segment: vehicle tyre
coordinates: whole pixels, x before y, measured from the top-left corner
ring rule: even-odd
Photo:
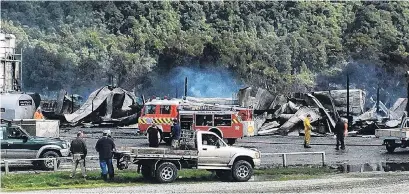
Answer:
[[[48,151],[44,153],[39,157],[44,158],[57,158],[57,168],[58,168],[60,164],[60,160],[59,159],[58,161],[59,155],[57,152],[53,151]],[[40,164],[41,168],[45,170],[52,170],[54,169],[54,165],[52,160],[43,160],[45,161],[41,161]]]
[[[388,144],[389,145],[386,145],[387,152],[389,153],[393,153],[396,147],[393,146]]]
[[[233,165],[232,171],[233,171],[232,175],[234,180],[240,182],[244,182],[249,180],[253,174],[253,169],[250,163],[244,160],[238,160],[240,161],[236,161]]]
[[[32,164],[34,167],[34,169],[41,169],[41,162],[43,161],[33,161]]]
[[[159,131],[158,134],[158,143],[160,144],[163,139],[162,132]],[[146,134],[148,143],[149,145],[149,134],[148,133]]]
[[[141,173],[144,179],[149,180],[151,180],[153,178],[152,167],[148,165],[142,165],[141,168]]]
[[[236,140],[235,138],[228,138],[227,140],[228,142],[227,143],[228,145],[232,145],[235,144]]]
[[[232,171],[228,170],[217,170],[216,172],[216,176],[220,179],[224,181],[232,181],[233,179],[232,175]]]
[[[156,180],[160,183],[170,183],[174,181],[177,177],[178,170],[175,164],[174,164],[170,162],[164,162],[160,164],[156,170],[155,174]]]

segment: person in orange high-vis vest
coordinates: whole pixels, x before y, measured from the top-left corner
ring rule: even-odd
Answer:
[[[37,110],[34,115],[34,119],[39,119],[37,120],[41,119],[44,119],[44,117],[40,109],[37,109]]]
[[[305,136],[304,143],[304,148],[311,148],[310,145],[310,139],[312,127],[310,123],[311,121],[311,116],[309,113],[306,118],[304,120],[304,138]]]

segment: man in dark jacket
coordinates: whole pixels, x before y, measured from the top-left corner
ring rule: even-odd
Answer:
[[[72,152],[73,158],[72,169],[72,173],[70,174],[70,178],[73,178],[75,175],[76,169],[78,165],[79,164],[80,164],[82,175],[85,179],[86,177],[85,158],[87,154],[87,149],[85,141],[83,139],[83,132],[81,131],[80,130],[77,134],[77,135],[76,139],[72,140],[70,150],[71,154]]]
[[[334,134],[335,132],[336,138],[336,150],[339,150],[340,143],[341,145],[341,149],[344,150],[345,150],[344,137],[347,135],[348,131],[348,127],[346,119],[342,118],[339,118],[337,123],[336,124]]]
[[[181,128],[179,124],[177,119],[174,119],[173,122],[173,126],[171,127],[172,139],[172,147],[174,148],[178,148],[179,146],[179,142],[181,134]]]
[[[149,147],[158,147],[159,145],[159,141],[158,137],[159,129],[156,125],[157,124],[152,124],[147,130],[148,135]]]
[[[112,153],[115,149],[115,145],[113,139],[107,136],[110,136],[110,131],[106,129],[103,133],[103,137],[98,140],[95,147],[96,150],[99,154],[100,167],[102,172],[101,175],[104,180],[107,180],[107,174],[109,174],[109,178],[111,181],[114,177],[114,170],[112,161],[113,153]]]

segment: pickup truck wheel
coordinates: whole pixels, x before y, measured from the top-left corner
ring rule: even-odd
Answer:
[[[389,153],[393,153],[396,147],[393,146],[388,144],[387,146],[386,144],[386,148],[388,152]]]
[[[239,182],[244,182],[249,180],[253,174],[253,169],[250,163],[244,160],[239,160],[233,164],[233,169],[232,167],[233,173],[233,179]]]
[[[165,162],[160,164],[155,173],[155,176],[158,182],[161,183],[170,183],[174,181],[177,177],[177,170],[178,172],[176,165],[170,162]]]
[[[41,156],[41,158],[57,158],[57,169],[60,164],[60,161],[58,160],[59,154],[57,152],[53,151],[48,151],[44,153]],[[47,170],[53,170],[54,168],[54,164],[52,160],[42,160],[40,164],[42,169]]]
[[[144,179],[149,180],[151,180],[153,176],[152,175],[152,167],[147,165],[142,165],[141,172],[142,175]]]

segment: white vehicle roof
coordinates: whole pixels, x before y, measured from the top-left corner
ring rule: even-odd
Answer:
[[[179,100],[153,100],[151,101],[144,104],[146,105],[179,105],[181,101]]]

